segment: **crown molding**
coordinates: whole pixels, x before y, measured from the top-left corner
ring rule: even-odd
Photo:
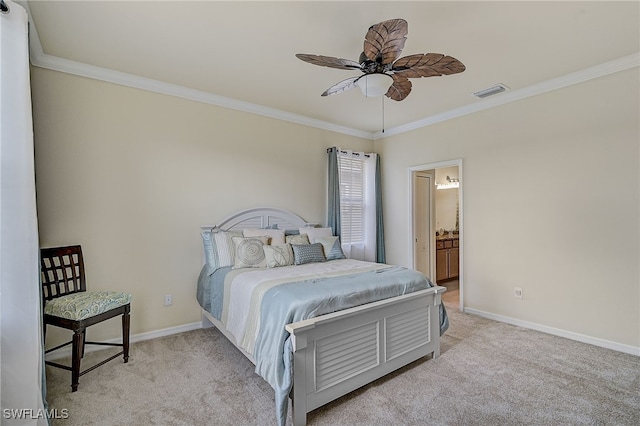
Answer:
[[[61,58],[44,53],[27,1],[16,1],[28,11],[30,26],[30,59],[33,66],[103,81],[189,100],[250,113],[306,126],[371,140],[381,139],[502,105],[618,72],[640,66],[640,52],[605,63],[516,90],[508,91],[463,107],[457,108],[400,126],[387,129],[383,132],[369,132],[335,124],[305,116],[185,87],[122,72]]]
[[[618,59],[539,83],[519,89],[505,92],[463,107],[457,108],[410,123],[389,129],[384,132],[375,132],[374,140],[380,139],[406,132],[470,114],[541,94],[612,74],[625,70],[640,66],[640,53],[636,53]]]
[[[31,57],[32,65],[42,68],[94,79],[125,86],[221,107],[259,115],[266,117],[345,134],[366,139],[373,139],[373,133],[350,128],[315,119],[309,117],[222,96],[131,74],[78,62],[42,53],[38,54],[32,50]]]
[[[366,139],[373,140],[373,132],[369,132],[338,125],[309,117],[239,100],[156,80],[58,57],[44,53],[35,24],[31,18],[31,13],[27,1],[18,1],[29,13],[30,33],[30,60],[32,65],[38,67],[102,81],[180,98],[221,107],[259,115],[275,119]]]

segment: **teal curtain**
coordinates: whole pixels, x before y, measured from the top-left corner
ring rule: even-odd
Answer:
[[[327,226],[332,228],[333,235],[340,236],[340,197],[339,176],[338,161],[337,156],[338,148],[333,147],[328,149],[327,148],[328,158],[328,201]]]
[[[383,220],[382,201],[381,178],[380,156],[376,154],[375,184],[375,193],[376,215],[376,262],[381,263],[385,263],[386,259],[384,239],[384,229]]]

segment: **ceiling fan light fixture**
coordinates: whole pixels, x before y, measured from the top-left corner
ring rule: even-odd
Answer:
[[[384,95],[392,84],[393,80],[391,76],[383,73],[373,73],[371,74],[367,74],[361,77],[357,82],[357,84],[364,96],[369,97],[378,97]]]
[[[453,57],[438,53],[417,54],[400,57],[408,34],[408,22],[403,19],[390,19],[371,26],[366,33],[362,52],[359,58],[359,62],[347,59],[329,56],[299,53],[295,55],[298,59],[314,65],[353,71],[358,70],[365,74],[361,76],[357,75],[341,81],[325,90],[320,96],[327,96],[341,93],[359,86],[365,97],[378,97],[385,95],[395,101],[401,101],[409,95],[413,86],[409,79],[447,75],[463,72],[466,68],[460,61]],[[386,78],[391,77],[391,82]]]

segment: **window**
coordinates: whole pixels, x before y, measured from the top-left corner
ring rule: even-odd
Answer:
[[[337,164],[330,163],[331,174],[330,179],[330,199],[337,205],[338,191],[340,206],[339,212],[331,210],[332,215],[339,216],[340,229],[339,229],[343,252],[348,258],[375,262],[379,260],[384,263],[383,232],[381,225],[381,208],[376,195],[376,179],[377,155],[373,153],[367,154],[349,151],[337,150],[336,155]]]
[[[354,155],[338,155],[338,163],[340,187],[340,209],[341,231],[340,229],[341,240],[343,244],[356,244],[364,242],[364,227],[365,195],[365,159]]]

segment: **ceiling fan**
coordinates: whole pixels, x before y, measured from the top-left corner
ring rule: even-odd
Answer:
[[[398,101],[405,99],[411,91],[412,83],[407,79],[455,74],[465,71],[465,66],[455,58],[436,53],[417,54],[411,55],[398,59],[404,47],[408,30],[408,23],[403,19],[392,19],[381,22],[370,27],[365,37],[363,51],[360,55],[358,62],[351,60],[319,55],[305,54],[296,54],[296,57],[306,62],[316,65],[348,70],[360,70],[363,74],[342,81],[327,89],[321,96],[337,94],[358,87],[362,89],[366,96],[379,96],[383,94],[392,99]]]

